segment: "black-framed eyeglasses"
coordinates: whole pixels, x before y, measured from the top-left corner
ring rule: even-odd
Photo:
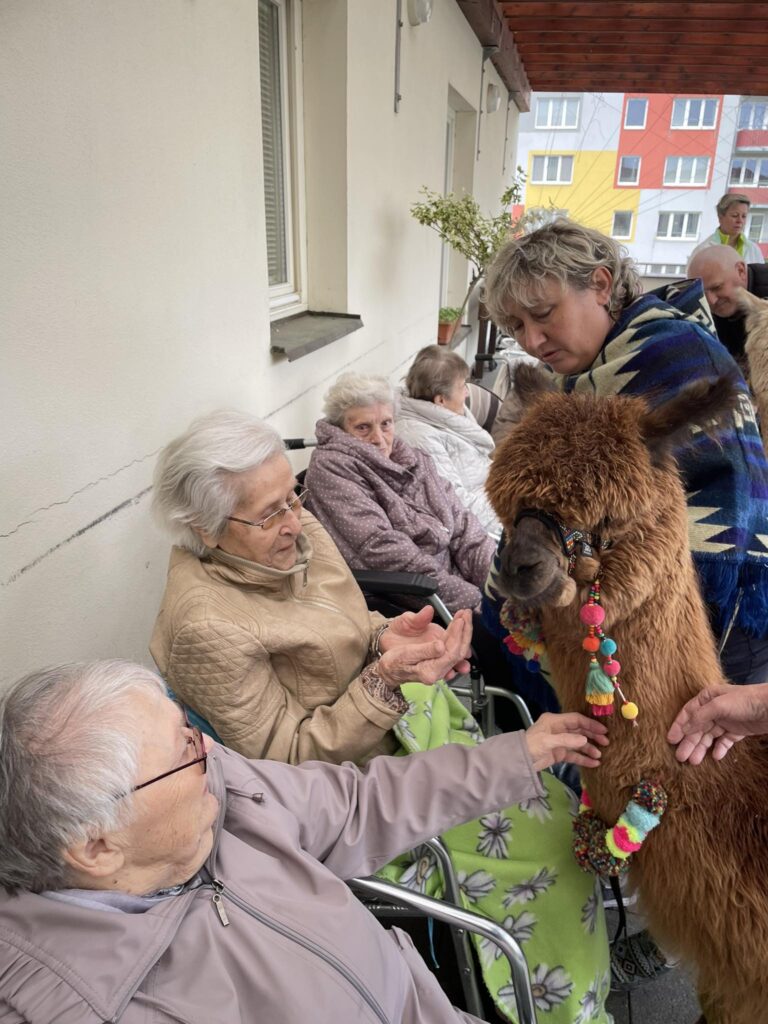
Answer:
[[[227,516],[226,519],[246,525],[260,528],[263,530],[268,530],[280,523],[289,511],[295,513],[300,510],[309,493],[309,489],[304,488],[293,498],[287,502],[274,512],[259,521],[251,521],[233,516]]]
[[[180,765],[131,788],[130,793],[135,792],[196,764],[202,764],[202,773],[205,774],[207,770],[207,753],[202,731],[190,723],[185,709],[181,707],[184,717],[184,727],[189,733],[189,751],[193,753],[194,757]]]

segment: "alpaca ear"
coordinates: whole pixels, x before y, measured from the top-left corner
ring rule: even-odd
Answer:
[[[714,436],[723,429],[733,411],[737,408],[741,391],[738,385],[738,375],[733,373],[711,380],[696,381],[680,390],[676,396],[652,409],[648,409],[641,415],[639,426],[654,465],[660,465],[674,450],[691,441],[696,427],[710,436]]]
[[[551,373],[541,367],[522,361],[515,371],[514,378],[514,390],[523,411],[527,410],[539,396],[557,391]]]

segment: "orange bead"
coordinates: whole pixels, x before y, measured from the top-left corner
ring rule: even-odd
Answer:
[[[587,636],[582,642],[582,646],[585,651],[592,653],[598,652],[600,646],[600,642],[599,638],[592,636]]]

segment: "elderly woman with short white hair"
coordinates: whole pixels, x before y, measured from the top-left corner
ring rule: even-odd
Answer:
[[[469,366],[461,356],[445,346],[431,345],[419,350],[405,380],[405,393],[400,395],[395,435],[431,457],[440,475],[451,484],[456,494],[465,507],[475,515],[488,534],[498,540],[501,534],[501,526],[485,492],[485,485],[495,444],[490,434],[481,427],[466,404]]]
[[[207,1024],[259,1020],[275,1024],[351,1022],[417,1024],[479,1020],[454,1008],[407,938],[396,929],[388,932],[351,894],[343,880],[374,872],[395,854],[476,815],[544,793],[537,773],[565,753],[578,764],[598,765],[605,729],[578,715],[552,716],[523,733],[498,736],[475,748],[454,745],[406,758],[378,758],[367,770],[319,763],[298,767],[267,761],[250,761],[210,741],[186,722],[182,708],[167,699],[163,682],[144,666],[109,661],[57,667],[30,675],[11,686],[0,703],[0,1019],[8,1024],[149,1024]]]
[[[451,611],[478,607],[495,544],[475,515],[463,505],[450,483],[441,477],[431,457],[395,435],[396,394],[386,378],[350,373],[342,375],[325,396],[325,417],[316,424],[318,446],[312,454],[307,476],[312,508],[352,568],[426,573],[438,579],[438,593]]]
[[[174,537],[165,591],[149,647],[156,663],[176,695],[211,724],[221,740],[242,754],[294,763],[310,760],[364,762],[375,754],[396,749],[392,729],[407,708],[399,684],[413,679],[429,684],[466,668],[471,632],[469,612],[457,617],[446,630],[431,622],[431,608],[389,619],[369,611],[352,574],[323,527],[302,506],[307,492],[295,493],[296,479],[276,430],[252,415],[222,410],[199,419],[161,452],[155,475],[154,512]]]

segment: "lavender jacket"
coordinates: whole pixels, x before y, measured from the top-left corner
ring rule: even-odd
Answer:
[[[310,491],[310,508],[331,536],[350,568],[425,573],[438,578],[440,596],[451,611],[478,607],[495,545],[474,515],[464,507],[450,484],[438,474],[432,458],[396,437],[389,459],[371,444],[359,440],[323,419],[315,425],[318,445],[312,456],[305,481]]]
[[[453,745],[406,757],[379,757],[363,772],[353,766],[308,762],[296,767],[270,761],[250,761],[217,745],[208,759],[209,786],[221,802],[214,842],[201,882],[141,913],[107,912],[73,905],[28,892],[11,897],[0,890],[0,1020],[5,1024],[220,1024],[257,1021],[266,1024],[478,1024],[477,1018],[454,1009],[407,936],[396,928],[386,930],[351,894],[342,879],[373,873],[395,855],[476,816],[543,793],[521,733],[499,735],[474,748]],[[220,891],[219,913],[211,898]]]

